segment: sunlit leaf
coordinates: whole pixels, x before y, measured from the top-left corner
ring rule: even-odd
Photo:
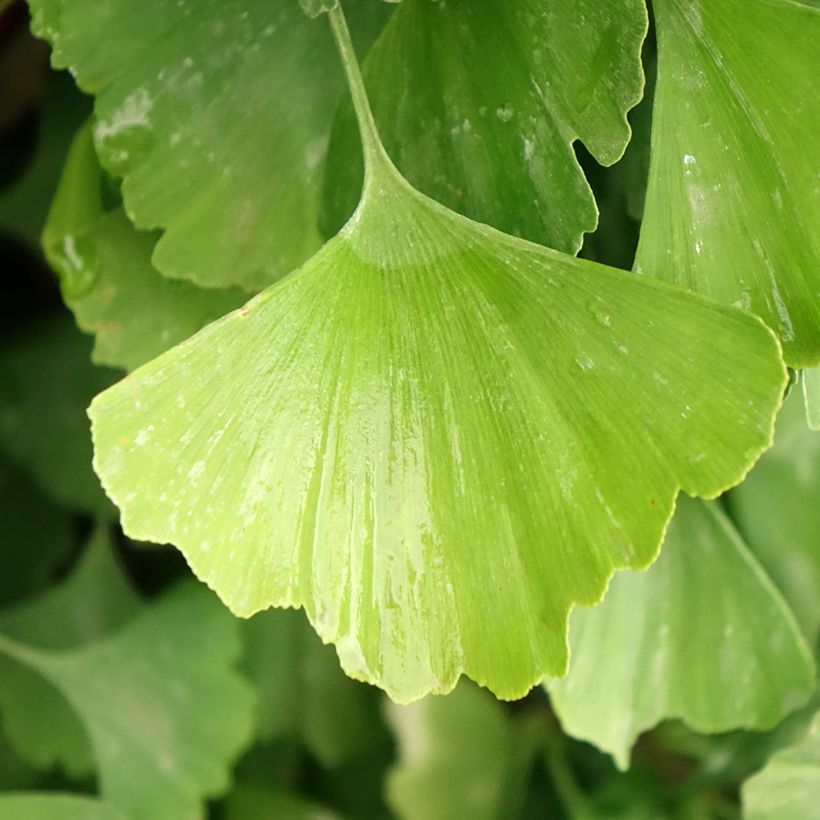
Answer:
[[[810,643],[814,645],[820,633],[820,488],[820,434],[810,431],[807,426],[799,390],[793,388],[778,417],[775,444],[740,486],[729,494],[730,509],[746,541],[789,601]]]
[[[820,713],[817,713],[804,738],[790,747],[775,754],[763,770],[745,783],[742,790],[745,820],[809,820],[817,817],[820,804]]]
[[[808,427],[815,431],[820,431],[820,366],[802,371],[802,382]]]
[[[700,732],[721,732],[736,728],[769,728],[810,697],[814,687],[814,667],[810,652],[787,605],[718,507],[681,496],[659,560],[644,573],[621,573],[614,578],[603,602],[592,610],[577,610],[572,616],[570,634],[571,664],[567,677],[547,684],[552,701],[566,731],[611,753],[620,767],[628,767],[630,749],[637,736],[663,719],[677,716]]]
[[[774,337],[754,318],[683,291],[541,248],[465,219],[413,191],[373,144],[369,155],[379,157],[355,219],[306,265],[240,309],[204,329],[99,396],[91,406],[97,467],[131,537],[179,545],[192,567],[238,615],[248,615],[270,606],[303,606],[323,640],[335,643],[347,674],[377,683],[401,702],[453,687],[461,671],[505,698],[519,697],[546,674],[562,674],[566,661],[566,617],[573,602],[595,603],[614,567],[644,567],[655,555],[678,489],[711,497],[739,480],[770,439],[772,420],[785,380]]]
[[[820,362],[820,207],[815,151],[810,150],[820,132],[820,101],[813,71],[820,48],[820,7],[791,0],[657,0],[653,3],[659,43],[658,79],[654,105],[650,175],[637,266],[638,271],[669,280],[755,312],[779,333],[789,365],[804,367]]]
[[[110,804],[91,798],[83,796],[64,794],[31,792],[0,794],[0,816],[7,820],[126,820],[126,818]]]
[[[386,783],[387,801],[396,816],[405,820],[448,820],[455,817],[469,817],[475,820],[494,820],[510,812],[506,788],[515,775],[514,767],[528,764],[529,760],[521,758],[515,727],[501,705],[486,692],[470,685],[462,685],[446,698],[428,698],[409,706],[387,705],[387,716],[398,740],[398,761],[389,772]]]
[[[609,166],[621,157],[630,135],[625,113],[640,100],[643,86],[640,52],[648,24],[644,0],[629,0],[616,4],[574,0],[545,3],[540,0],[453,0],[446,2],[403,0],[366,59],[364,72],[376,120],[389,153],[408,180],[420,190],[460,213],[505,231],[573,254],[580,248],[583,233],[594,230],[597,220],[595,201],[573,151],[572,143],[579,138],[599,161]],[[326,228],[334,233],[354,209],[361,186],[362,166],[350,160],[360,157],[355,119],[349,106],[334,130],[328,164]]]
[[[76,648],[109,634],[129,621],[139,609],[138,599],[122,575],[114,559],[106,532],[100,528],[91,540],[79,564],[67,580],[43,594],[0,614],[0,633],[32,646],[56,650]],[[30,668],[4,656],[0,656],[0,714],[5,732],[20,758],[43,770],[58,765],[73,776],[86,775],[93,770],[93,756],[84,728],[60,691]]]
[[[53,61],[57,67],[70,66],[83,90],[96,94],[96,142],[103,163],[110,172],[124,177],[123,192],[127,212],[140,229],[165,229],[154,253],[154,265],[164,274],[214,287],[237,285],[256,291],[307,259],[321,244],[317,223],[322,171],[332,116],[344,85],[327,26],[304,15],[297,0],[269,3],[156,0],[148,15],[141,0],[31,0],[34,31],[54,44]],[[362,42],[369,44],[391,6],[370,0],[345,4],[360,10]]]
[[[111,509],[91,468],[91,442],[85,408],[93,395],[114,381],[117,374],[109,370],[94,367],[89,360],[90,342],[78,332],[68,316],[59,315],[31,322],[13,338],[5,342],[0,353],[0,451],[33,476],[41,486],[59,502],[82,511],[99,511]]]
[[[173,820],[201,816],[201,799],[227,790],[229,765],[250,738],[252,703],[250,690],[231,668],[240,650],[236,623],[208,591],[195,587],[184,587],[155,603],[120,631],[106,639],[69,652],[48,652],[0,638],[0,649],[30,666],[57,687],[76,711],[90,737],[99,774],[101,796],[119,808],[131,820]]]
[[[364,755],[383,740],[383,731],[378,719],[378,701],[373,697],[375,691],[347,678],[340,669],[333,649],[323,645],[299,612],[288,610],[261,612],[243,624],[246,667],[258,693],[258,709],[254,727],[258,738],[267,740],[291,737],[302,740],[318,760],[328,768],[341,765],[353,758]]]
[[[106,210],[103,194],[103,178],[92,143],[89,124],[79,132],[73,143],[43,236],[43,244],[48,260],[60,276],[63,295],[82,329],[96,335],[92,358],[98,363],[132,369],[186,338],[207,323],[242,304],[248,295],[239,289],[202,289],[190,283],[171,280],[160,275],[151,265],[151,254],[157,239],[155,234],[136,231],[119,205]]]

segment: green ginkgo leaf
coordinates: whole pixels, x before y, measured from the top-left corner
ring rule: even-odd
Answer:
[[[820,7],[791,0],[658,0],[653,4],[659,44],[658,80],[654,104],[650,174],[636,270],[669,280],[758,314],[776,331],[783,344],[786,361],[797,368],[820,363],[820,208],[815,154],[806,147],[815,144],[820,128],[820,102],[813,73],[805,68],[816,64],[820,46]]]
[[[108,534],[104,528],[98,528],[89,542],[79,563],[64,582],[42,594],[0,614],[0,633],[34,647],[57,650],[73,649],[95,641],[124,626],[140,609],[138,598],[122,574],[113,556]],[[86,776],[93,771],[93,754],[82,724],[59,690],[33,670],[11,658],[0,656],[0,716],[5,734],[21,759],[42,770],[57,766],[73,776]]]
[[[700,732],[721,732],[736,728],[769,728],[808,699],[814,689],[814,666],[810,652],[787,605],[718,506],[681,496],[659,560],[644,573],[618,573],[601,604],[590,610],[577,610],[572,616],[570,634],[571,665],[567,677],[547,683],[551,700],[566,732],[611,753],[621,769],[628,766],[631,747],[639,734],[665,718],[678,717]]]
[[[792,389],[778,417],[774,447],[765,455],[743,483],[728,495],[731,512],[748,544],[789,601],[811,645],[815,645],[820,631],[820,502],[820,434],[808,429],[798,389]]]
[[[101,795],[131,820],[177,820],[202,816],[201,799],[227,790],[230,764],[250,739],[253,702],[249,686],[231,669],[240,651],[237,624],[206,590],[188,585],[164,597],[112,636],[79,649],[61,652],[42,651],[0,635],[0,651],[31,667],[59,689],[81,719],[91,741],[98,770]]]
[[[761,772],[749,779],[742,787],[743,808],[745,820],[813,820],[820,816],[820,711],[815,716],[804,738],[790,747],[776,753]]]
[[[579,138],[600,163],[610,165],[620,159],[631,136],[625,113],[640,100],[643,88],[641,49],[648,23],[644,0],[627,0],[617,4],[586,0],[567,0],[545,3],[540,0],[454,0],[438,3],[427,0],[403,0],[367,57],[363,70],[376,121],[387,149],[400,171],[416,188],[458,212],[512,234],[573,254],[580,249],[584,232],[593,231],[598,221],[595,200],[574,153],[572,143]],[[336,125],[327,163],[325,232],[334,233],[355,208],[361,187],[362,167],[350,159],[358,156],[358,132],[351,106],[346,107]]]
[[[387,716],[398,741],[398,760],[389,772],[386,781],[386,798],[395,815],[403,820],[446,820],[457,817],[469,817],[475,820],[492,820],[504,816],[514,816],[509,801],[508,786],[517,780],[517,768],[526,769],[531,762],[532,752],[501,705],[486,692],[463,683],[448,698],[428,698],[408,706],[387,705]]]
[[[334,110],[344,86],[327,28],[306,16],[296,0],[267,3],[155,0],[148,15],[142,0],[32,0],[33,30],[53,44],[53,65],[71,68],[82,90],[96,94],[96,144],[104,167],[123,178],[123,195],[128,215],[139,228],[165,230],[153,254],[154,265],[166,276],[193,280],[213,288],[234,285],[257,291],[308,258],[322,244],[317,225],[323,163]],[[368,44],[382,24],[390,5],[372,0],[353,1],[363,41]]]
[[[566,621],[571,605],[597,602],[613,568],[645,566],[655,557],[678,490],[712,497],[739,480],[768,443],[786,377],[776,341],[757,319],[694,294],[542,248],[465,219],[418,193],[399,176],[378,141],[338,10],[331,12],[361,113],[369,168],[362,203],[348,226],[302,268],[97,397],[91,407],[98,471],[129,535],[139,540],[174,543],[234,612],[245,617],[270,606],[303,606],[322,639],[335,644],[347,674],[379,684],[400,702],[451,689],[462,672],[506,699],[520,696],[547,674],[563,674],[567,660]]]
[[[820,431],[820,367],[815,367],[802,371],[802,381],[807,420],[809,428],[814,431]]]
[[[204,325],[242,304],[248,295],[240,289],[203,289],[187,282],[170,280],[160,275],[150,263],[157,236],[135,230],[120,206],[106,208],[102,173],[91,141],[91,126],[89,122],[78,133],[73,142],[43,235],[43,246],[49,262],[60,276],[63,297],[82,329],[96,336],[91,359],[101,364],[132,369],[186,338]]]
[[[16,793],[0,794],[0,816],[6,820],[127,820],[114,806],[102,801],[84,796],[66,794],[29,792],[31,793]]]

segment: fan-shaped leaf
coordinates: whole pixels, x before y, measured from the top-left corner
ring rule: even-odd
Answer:
[[[539,0],[452,0],[443,4],[422,0],[403,0],[366,59],[364,73],[375,116],[389,154],[413,186],[458,212],[505,231],[573,254],[580,248],[583,233],[594,229],[598,218],[594,198],[574,154],[571,143],[579,138],[599,161],[608,165],[620,158],[630,137],[625,113],[640,100],[643,87],[641,48],[648,23],[643,0],[627,0],[618,4],[579,0],[544,3]],[[328,162],[326,231],[333,234],[354,209],[361,186],[362,166],[350,160],[358,156],[358,134],[351,106],[337,122]]]
[[[653,3],[659,42],[659,65],[654,111],[650,175],[636,269],[741,306],[763,317],[782,339],[787,363],[802,367],[820,363],[820,214],[820,199],[815,154],[806,147],[815,144],[820,128],[820,101],[812,70],[820,50],[820,7],[792,0],[657,0]]]
[[[802,372],[802,381],[808,426],[815,431],[820,431],[820,367],[810,368]]]
[[[720,732],[739,727],[770,728],[809,697],[814,689],[814,669],[811,654],[786,604],[718,507],[681,496],[659,560],[644,573],[620,573],[614,578],[603,602],[593,609],[574,612],[570,632],[571,666],[566,678],[548,683],[551,699],[566,731],[612,754],[619,766],[626,769],[635,737],[664,718],[677,716],[700,732]]]

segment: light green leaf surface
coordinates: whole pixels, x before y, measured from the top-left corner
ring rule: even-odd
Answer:
[[[791,0],[658,0],[653,4],[659,43],[658,81],[655,99],[649,184],[636,270],[666,279],[757,313],[780,335],[788,364],[802,368],[820,363],[820,187],[817,183],[816,153],[811,150],[820,132],[820,101],[813,71],[820,48],[820,7]]]
[[[611,753],[621,769],[629,765],[630,748],[639,734],[665,718],[681,718],[699,732],[713,733],[738,728],[770,728],[809,698],[813,691],[815,670],[810,652],[786,603],[717,505],[700,502],[681,496],[659,560],[644,573],[620,573],[613,579],[602,604],[590,610],[577,610],[572,616],[570,634],[571,665],[567,678],[548,682],[551,700],[566,732]]]
[[[594,230],[598,220],[594,198],[573,151],[572,143],[579,138],[600,162],[609,166],[620,158],[631,136],[625,113],[640,100],[644,83],[640,55],[648,21],[644,0],[629,0],[616,4],[587,0],[563,0],[545,3],[540,0],[452,0],[438,3],[427,0],[403,0],[367,57],[363,70],[377,123],[389,153],[399,169],[416,188],[454,210],[504,231],[573,254],[581,247],[583,233]],[[334,233],[356,206],[362,176],[357,127],[349,105],[336,124],[328,160],[326,233]]]
[[[739,480],[768,443],[785,376],[775,339],[756,319],[683,291],[541,248],[462,218],[411,189],[384,154],[367,113],[369,177],[360,207],[348,226],[300,270],[97,397],[91,407],[98,470],[131,538],[177,544],[198,576],[212,586],[235,613],[246,616],[270,606],[303,606],[323,641],[334,642],[346,673],[378,684],[400,702],[451,689],[462,672],[504,698],[519,697],[547,674],[563,674],[566,662],[566,620],[570,605],[597,601],[614,567],[643,567],[654,558],[678,490],[712,497]],[[344,58],[355,79],[348,43]],[[361,106],[364,89],[353,84]]]
[[[323,645],[299,611],[292,610],[260,612],[242,625],[245,650],[245,667],[257,690],[258,710],[254,725],[257,737],[263,740],[294,738],[303,741],[312,754],[327,768],[337,767],[352,759],[366,754],[383,739],[372,690],[346,677],[340,669],[333,649]]]
[[[0,633],[31,646],[50,649],[71,649],[94,641],[121,627],[135,615],[140,605],[134,592],[124,578],[113,556],[107,533],[101,527],[91,539],[81,560],[67,580],[43,594],[0,614]],[[30,668],[8,657],[0,656],[0,715],[5,733],[19,756],[33,766],[43,770],[58,765],[74,777],[88,775],[93,769],[93,756],[84,728],[62,693]]]
[[[89,797],[66,794],[29,792],[31,793],[16,793],[0,794],[0,816],[5,820],[127,820],[122,814],[109,804]]]
[[[171,280],[160,275],[151,265],[151,255],[157,238],[155,234],[136,231],[120,206],[105,208],[103,175],[94,150],[89,123],[79,131],[73,143],[43,236],[43,243],[47,258],[60,277],[63,296],[81,328],[96,336],[92,359],[101,364],[132,369],[186,338],[204,325],[242,304],[248,295],[240,289],[202,289],[190,283]]]
[[[744,482],[729,494],[730,510],[748,544],[789,601],[811,645],[815,645],[820,629],[820,434],[810,431],[807,427],[799,390],[793,388],[777,419],[775,445],[761,460]]]
[[[344,85],[326,23],[309,19],[295,0],[267,3],[155,0],[148,15],[143,0],[32,0],[33,29],[53,44],[53,65],[71,68],[83,90],[96,94],[96,142],[104,167],[124,177],[123,194],[127,213],[139,228],[165,230],[152,256],[156,267],[167,276],[192,280],[211,287],[239,286],[258,291],[305,260],[321,243],[317,222],[323,164],[332,117]],[[360,8],[362,41],[369,44],[390,6],[369,0],[348,4]]]
[[[86,512],[112,511],[91,468],[91,439],[84,409],[93,395],[112,383],[118,375],[110,370],[93,367],[89,361],[90,343],[76,329],[68,316],[56,315],[32,322],[5,343],[0,351],[0,451],[32,476],[54,499],[68,507]]]
[[[70,652],[45,652],[0,638],[0,648],[35,669],[59,689],[79,715],[89,735],[99,773],[101,796],[118,807],[129,820],[178,820],[201,817],[203,798],[220,794],[228,788],[230,765],[249,740],[253,705],[250,689],[231,668],[240,650],[237,624],[208,591],[197,587],[185,587],[159,600],[114,636]]]
[[[820,367],[815,367],[803,371],[801,376],[808,427],[814,431],[820,431]]]
[[[462,685],[446,698],[428,698],[409,706],[387,705],[387,716],[398,741],[398,761],[389,772],[386,783],[386,795],[389,806],[400,820],[448,820],[455,817],[468,817],[472,820],[494,820],[504,815],[505,788],[511,774],[511,763],[517,759],[514,727],[500,704],[487,693],[473,686]]]
[[[748,780],[741,789],[745,820],[818,820],[820,816],[820,711],[815,716],[804,738],[790,747],[775,754],[763,770]]]

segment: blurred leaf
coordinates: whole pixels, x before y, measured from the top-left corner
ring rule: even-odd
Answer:
[[[571,144],[579,138],[600,162],[608,166],[620,159],[631,136],[625,113],[641,99],[644,78],[639,55],[648,25],[644,0],[626,0],[614,5],[593,0],[517,0],[452,0],[443,4],[427,0],[403,0],[367,57],[363,69],[371,103],[387,152],[413,186],[452,209],[504,231],[573,254],[581,247],[583,233],[594,229],[598,218],[595,202]],[[350,104],[337,122],[329,153],[326,189],[329,201],[323,220],[326,234],[335,233],[354,210],[361,189],[362,169],[359,134]]]
[[[263,788],[253,785],[239,784],[226,798],[224,820],[275,820],[280,817],[284,820],[340,820],[340,815],[312,801],[291,793],[273,788]]]
[[[545,676],[565,670],[567,614],[573,603],[598,601],[613,567],[643,567],[654,558],[679,488],[711,497],[739,480],[770,441],[772,422],[786,379],[775,338],[757,319],[668,285],[550,251],[462,218],[409,188],[375,142],[367,150],[375,165],[355,220],[299,270],[98,396],[92,405],[96,466],[131,538],[177,544],[198,577],[210,585],[236,614],[247,616],[271,606],[303,606],[324,642],[334,642],[346,673],[383,687],[398,702],[451,689],[462,672],[504,698],[518,698]]]
[[[166,279],[156,272],[150,261],[157,235],[136,231],[120,206],[106,209],[103,193],[103,177],[91,139],[91,127],[90,122],[76,134],[43,236],[43,243],[48,260],[60,276],[63,296],[82,329],[96,335],[92,359],[101,364],[132,369],[193,334],[204,325],[242,304],[248,297],[242,290],[202,289],[189,283]]]
[[[812,431],[820,431],[820,366],[802,371],[802,381],[808,426]]]
[[[820,235],[820,200],[815,153],[810,149],[820,132],[820,100],[814,78],[820,46],[820,6],[788,0],[656,0],[653,4],[659,44],[658,82],[655,96],[650,177],[635,270],[672,281],[760,315],[781,337],[787,363],[798,368],[820,363]]]
[[[749,545],[790,603],[810,644],[814,646],[820,633],[820,497],[820,436],[807,428],[799,390],[792,389],[777,419],[775,445],[760,461],[744,482],[729,494],[729,506],[738,527]]]
[[[0,613],[0,633],[31,646],[49,649],[71,649],[90,643],[120,628],[136,614],[140,607],[139,601],[123,576],[113,557],[108,535],[103,528],[98,528],[81,559],[69,578],[38,597]],[[35,671],[11,658],[0,656],[0,711],[7,736],[22,759],[41,770],[57,765],[73,776],[88,774],[93,768],[92,752],[83,726],[61,692]]]
[[[408,706],[387,705],[387,717],[397,737],[400,757],[386,778],[387,803],[401,820],[449,820],[456,817],[468,817],[472,820],[491,820],[505,816],[514,816],[511,807],[515,805],[515,796],[510,794],[508,787],[520,779],[518,768],[528,769],[533,749],[518,732],[502,706],[487,692],[469,684],[462,684],[445,698],[430,697]]]
[[[786,749],[775,754],[763,770],[745,783],[742,790],[745,820],[817,820],[820,816],[820,712],[818,712],[803,739]]]
[[[249,741],[253,701],[246,683],[231,669],[240,649],[236,623],[211,594],[198,586],[186,586],[154,603],[113,636],[72,651],[47,652],[0,637],[0,650],[33,668],[58,688],[76,711],[90,737],[99,774],[101,796],[121,810],[131,820],[172,820],[201,816],[201,800],[227,791],[230,763]]]
[[[0,349],[0,451],[32,475],[53,498],[66,506],[86,512],[98,511],[113,512],[91,467],[92,452],[88,421],[85,410],[93,395],[112,383],[117,374],[109,370],[95,367],[89,362],[90,342],[76,330],[68,316],[57,315],[48,318],[29,322]]]
[[[122,814],[109,804],[89,797],[64,794],[30,792],[24,793],[0,794],[0,816],[5,820],[127,820]]]
[[[611,753],[620,768],[628,768],[630,748],[639,734],[667,717],[680,717],[700,732],[713,733],[740,727],[770,728],[811,696],[816,681],[812,656],[787,605],[717,506],[681,496],[659,560],[645,573],[619,573],[612,581],[603,603],[592,609],[574,611],[570,631],[571,665],[567,677],[547,683],[552,702],[566,732]]]
[[[380,724],[376,691],[350,679],[341,671],[333,648],[322,644],[300,612],[291,610],[261,612],[242,624],[245,638],[246,667],[258,693],[258,711],[255,723],[257,737],[264,740],[286,737],[300,738],[320,762],[328,768],[337,767],[352,759],[366,754],[375,746],[381,748],[385,733]]]
[[[33,29],[54,45],[53,62],[58,67],[71,67],[82,89],[97,94],[95,139],[104,167],[122,177],[126,211],[139,229],[164,229],[152,257],[160,273],[212,287],[239,285],[251,291],[260,289],[298,266],[322,245],[317,226],[322,171],[332,117],[344,84],[326,20],[310,20],[296,2],[256,3],[234,0],[211,4],[159,0],[146,15],[143,0],[32,0]],[[390,6],[368,0],[345,3],[367,45],[382,25]]]

